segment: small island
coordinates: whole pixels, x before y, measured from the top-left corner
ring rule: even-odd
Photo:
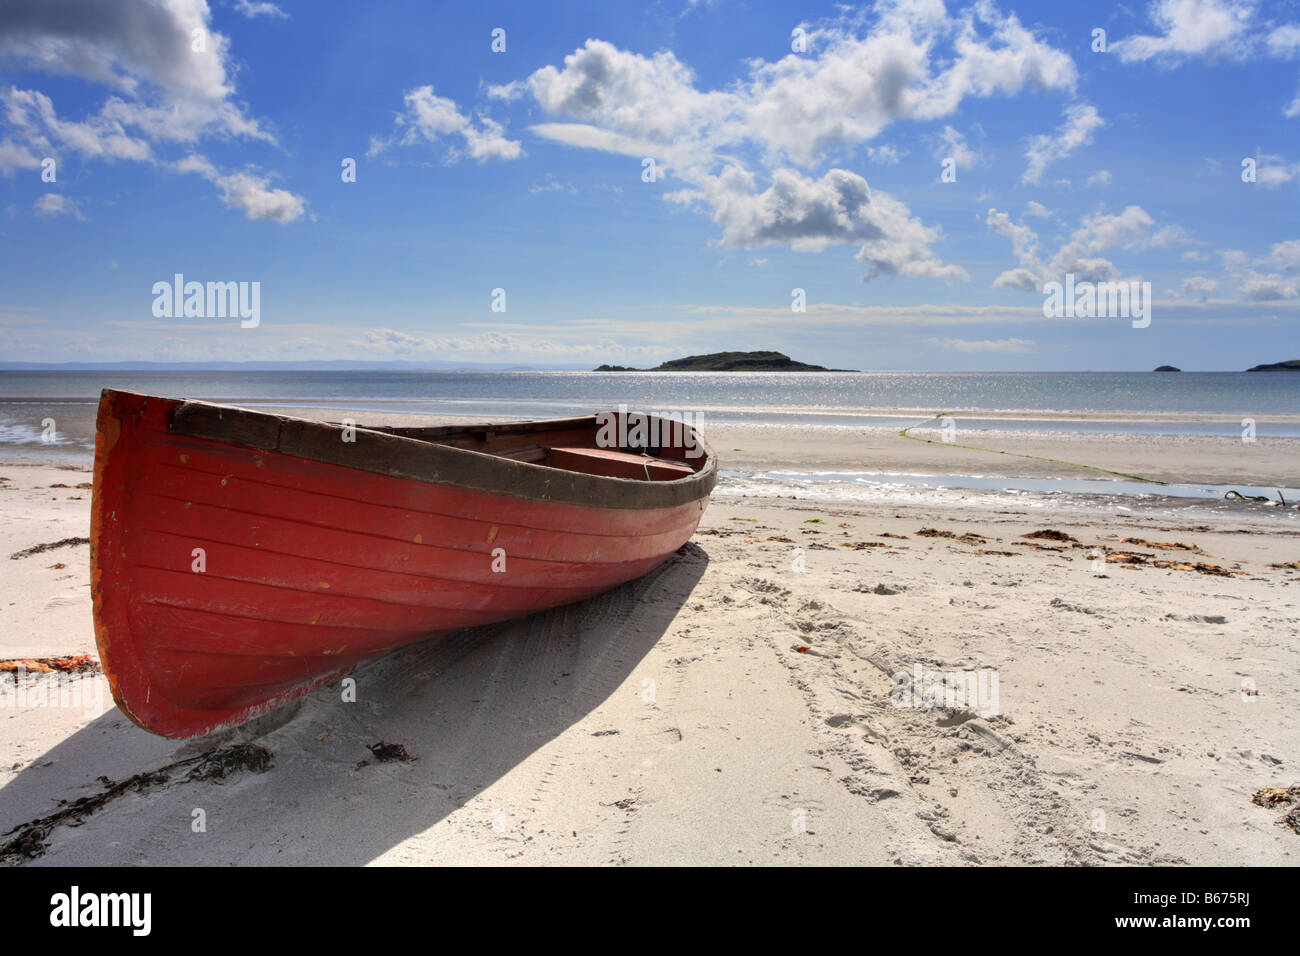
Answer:
[[[753,351],[749,352],[724,352],[693,356],[668,361],[652,369],[642,369],[613,365],[601,365],[593,371],[599,372],[622,371],[792,371],[797,372],[854,371],[842,369],[832,369],[795,361],[783,353],[772,351]]]
[[[1300,371],[1300,359],[1296,359],[1270,364],[1262,364],[1246,370],[1250,372],[1291,371]]]
[[[1162,365],[1152,370],[1156,372],[1181,372],[1181,369],[1170,365]]]

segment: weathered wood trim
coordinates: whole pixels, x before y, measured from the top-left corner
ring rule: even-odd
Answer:
[[[342,441],[343,426],[199,401],[181,401],[167,414],[168,428],[173,433],[433,484],[445,484],[524,499],[604,508],[645,510],[669,508],[706,498],[716,485],[717,463],[712,450],[697,433],[694,437],[704,455],[704,465],[693,475],[669,481],[646,481],[582,474],[422,440],[388,431],[355,427],[355,442]],[[596,430],[595,417],[580,419],[502,423],[418,430],[424,438],[443,437],[456,433],[489,431],[497,434],[539,432],[587,425]]]

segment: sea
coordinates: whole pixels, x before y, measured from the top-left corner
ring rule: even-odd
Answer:
[[[1089,434],[1239,437],[1250,427],[1257,438],[1300,438],[1300,374],[1227,372],[872,372],[782,373],[618,372],[507,370],[427,371],[334,370],[142,371],[0,371],[0,457],[91,459],[94,443],[94,411],[101,388],[112,388],[258,407],[306,406],[379,416],[413,414],[508,419],[581,416],[619,407],[689,416],[703,424],[742,423],[898,429],[950,414],[967,430],[1068,437]],[[991,490],[1043,494],[1140,494],[1148,489],[1105,480],[1053,484],[1027,479],[1008,485],[981,476],[863,475],[727,475],[731,488],[783,487],[797,481],[814,497],[834,483],[888,487],[901,496],[936,489]],[[1219,488],[1168,491],[1198,497],[1218,496]]]

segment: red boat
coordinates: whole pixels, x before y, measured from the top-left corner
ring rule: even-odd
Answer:
[[[613,433],[670,434],[668,421],[622,412],[587,418],[427,428],[370,428],[310,421],[227,406],[104,390],[98,411],[91,539],[92,584],[98,653],[119,708],[143,728],[171,738],[205,735],[263,714],[398,647],[458,629],[521,616],[586,598],[647,573],[690,539],[716,480],[716,459],[694,429],[676,422],[673,442],[609,445]]]

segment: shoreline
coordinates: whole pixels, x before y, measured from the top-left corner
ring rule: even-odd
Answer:
[[[944,442],[945,430],[932,424],[912,427],[909,432],[916,440],[905,439],[894,426],[806,425],[702,422],[702,431],[718,454],[723,469],[752,474],[765,472],[813,474],[835,471],[905,475],[1055,479],[1108,478],[1086,466],[1167,483],[1266,489],[1291,488],[1298,481],[1294,463],[1300,460],[1300,438],[1268,436],[1266,425],[1251,443],[1237,433],[1230,436],[1168,434],[1012,431],[973,428],[957,417]],[[86,464],[93,458],[94,404],[59,419],[59,433],[70,437],[58,452],[36,439],[24,444],[0,444],[0,462],[55,460]],[[390,412],[383,414],[354,413],[364,424],[422,426],[511,419],[493,416],[427,414]],[[305,418],[339,421],[350,410],[309,405],[266,405],[258,410]]]

